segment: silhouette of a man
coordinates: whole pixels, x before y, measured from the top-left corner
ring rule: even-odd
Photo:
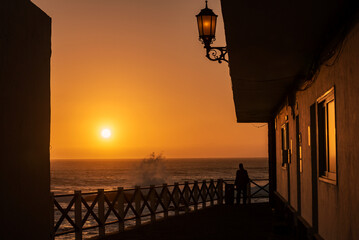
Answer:
[[[242,163],[240,163],[239,166],[239,170],[237,170],[236,175],[235,183],[237,191],[237,199],[236,203],[240,205],[241,191],[243,195],[243,204],[246,204],[247,198],[247,186],[249,182],[249,179],[247,171],[244,168]]]

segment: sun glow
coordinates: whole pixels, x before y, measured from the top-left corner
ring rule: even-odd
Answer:
[[[111,137],[112,134],[110,129],[105,128],[105,130],[104,128],[101,132],[102,139],[103,138],[107,139]]]

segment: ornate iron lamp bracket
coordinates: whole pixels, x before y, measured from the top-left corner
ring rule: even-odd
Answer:
[[[228,52],[226,47],[215,47],[205,46],[206,50],[206,56],[209,60],[214,61],[218,61],[218,63],[222,63],[222,61],[224,61],[228,63],[228,58],[227,54]]]

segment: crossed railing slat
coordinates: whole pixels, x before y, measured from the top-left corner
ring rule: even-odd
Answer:
[[[105,191],[101,189],[93,193],[83,193],[80,191],[76,191],[72,194],[52,196],[51,200],[54,206],[52,238],[54,239],[58,236],[72,233],[75,234],[75,240],[83,239],[83,231],[95,228],[98,228],[98,237],[105,237],[106,225],[118,224],[118,231],[125,231],[125,221],[135,220],[135,226],[141,225],[142,218],[146,217],[150,217],[150,221],[155,222],[163,213],[163,218],[167,218],[170,212],[174,212],[174,215],[178,215],[182,212],[189,212],[192,206],[194,211],[199,210],[199,205],[205,209],[209,201],[211,207],[215,204],[223,204],[223,179],[218,179],[217,181],[211,180],[208,182],[204,180],[201,185],[196,181],[192,183],[185,182],[184,184],[175,183],[174,185],[163,184],[162,186],[153,186],[142,188],[137,186],[133,189],[127,189],[119,188],[115,191]],[[69,202],[60,202],[60,198],[70,198]],[[90,222],[90,215],[94,219]],[[65,218],[69,224],[65,225]],[[66,207],[62,206],[66,203]]]
[[[257,194],[258,193],[262,191],[263,191],[269,194],[269,192],[266,188],[268,185],[269,187],[269,182],[266,184],[262,186],[259,185],[255,182],[251,180],[249,181],[254,184],[254,185],[258,187],[258,191],[257,189],[254,193],[251,193],[250,197],[255,197]]]

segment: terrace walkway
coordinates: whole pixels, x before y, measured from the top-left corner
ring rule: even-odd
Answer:
[[[164,221],[159,220],[158,222],[141,226],[121,233],[106,237],[107,240],[115,240],[119,239],[132,240],[152,239],[157,240],[167,239],[176,240],[204,239],[209,240],[226,240],[237,239],[250,240],[254,239],[265,240],[289,240],[294,239],[290,229],[274,215],[268,203],[258,203],[244,206],[242,205],[238,206],[218,205],[201,210],[196,212],[192,212],[178,216],[171,217]]]

